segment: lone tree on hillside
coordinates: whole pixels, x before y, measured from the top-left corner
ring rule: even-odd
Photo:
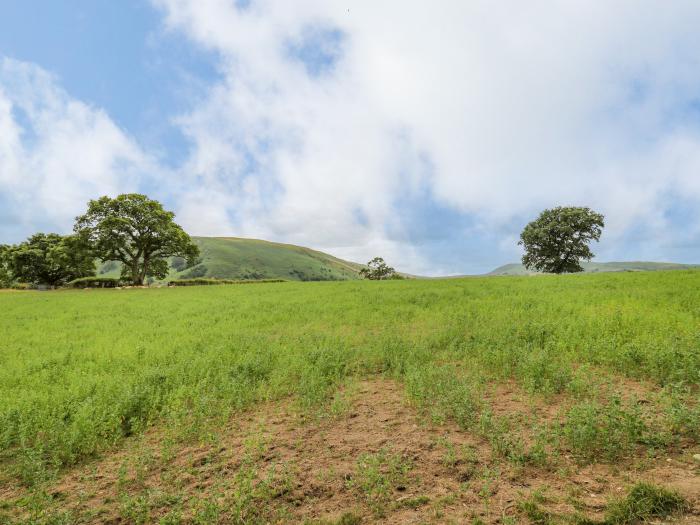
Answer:
[[[118,261],[122,263],[122,278],[136,285],[142,285],[146,277],[165,278],[168,272],[168,257],[180,257],[193,262],[199,254],[199,250],[188,235],[174,220],[174,213],[165,210],[160,203],[140,194],[124,194],[113,198],[105,196],[89,202],[87,211],[84,215],[77,217],[74,231],[89,240],[93,247],[95,255],[104,261]]]
[[[544,210],[537,219],[529,223],[521,233],[519,245],[523,245],[526,252],[522,259],[522,263],[529,269],[551,273],[570,273],[583,271],[580,260],[590,260],[594,256],[588,245],[592,240],[599,241],[604,225],[604,216],[586,207],[558,207],[551,209]]]
[[[77,278],[95,275],[95,259],[86,243],[85,239],[75,235],[71,236],[63,236],[53,233],[38,233],[33,235],[26,241],[18,245],[4,248],[5,267],[11,277],[21,282],[54,286],[62,285]]]
[[[388,266],[381,257],[376,257],[367,263],[367,267],[360,270],[360,275],[365,278],[371,280],[381,280],[393,278],[396,274],[394,268]]]

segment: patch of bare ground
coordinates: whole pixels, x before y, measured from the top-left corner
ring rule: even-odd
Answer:
[[[161,434],[153,431],[105,458],[70,470],[48,490],[56,507],[71,513],[77,523],[179,522],[186,523],[341,523],[341,517],[359,519],[344,523],[472,523],[476,518],[485,523],[527,523],[517,504],[537,492],[543,508],[560,517],[580,512],[589,518],[601,519],[608,498],[622,496],[632,483],[643,480],[677,489],[690,501],[691,510],[675,521],[682,524],[700,523],[700,470],[687,453],[671,457],[633,460],[614,465],[599,464],[581,467],[567,457],[557,458],[556,465],[541,467],[516,465],[495,457],[486,439],[461,430],[453,424],[429,422],[407,403],[402,385],[384,378],[358,382],[342,394],[346,402],[343,410],[330,417],[310,416],[296,409],[292,401],[271,402],[233,418],[229,425],[196,446],[168,445]],[[534,402],[510,382],[493,389],[487,399],[495,414],[554,417],[556,403]],[[5,501],[19,502],[27,495],[15,487],[2,494]],[[29,510],[18,506],[15,517],[26,517]]]

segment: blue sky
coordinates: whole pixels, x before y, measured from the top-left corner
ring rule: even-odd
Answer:
[[[0,49],[4,56],[36,64],[55,75],[60,86],[74,98],[106,110],[114,122],[128,131],[144,146],[163,149],[163,161],[173,163],[182,162],[187,145],[177,127],[168,123],[172,117],[190,108],[203,86],[217,78],[215,56],[188,43],[181,34],[164,32],[160,13],[150,3],[139,0],[68,0],[57,2],[43,0],[9,1],[2,2],[2,15],[0,19]]]
[[[700,35],[700,6],[693,2],[666,3],[662,12],[654,1],[592,5],[586,2],[540,5],[444,2],[439,10],[426,3],[300,0],[292,4],[281,0],[126,0],[6,1],[0,1],[0,242],[17,242],[38,229],[66,232],[89,198],[129,191],[141,191],[164,201],[192,234],[247,236],[303,244],[361,262],[379,254],[405,272],[439,275],[484,272],[520,257],[516,239],[524,224],[546,206],[587,205],[603,212],[608,220],[601,244],[593,248],[600,260],[658,260],[700,263]]]

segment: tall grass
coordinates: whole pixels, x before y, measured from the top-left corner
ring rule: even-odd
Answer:
[[[698,427],[697,386],[700,376],[700,271],[379,282],[280,283],[275,286],[0,293],[0,462],[10,466],[30,484],[51,472],[114,445],[157,421],[189,428],[267,399],[295,396],[303,406],[316,406],[331,398],[338,384],[348,377],[381,373],[406,382],[409,395],[437,418],[452,418],[465,427],[476,429],[488,419],[480,392],[486,382],[513,379],[535,396],[572,395],[580,403],[568,411],[560,439],[581,458],[612,457],[611,440],[625,444],[625,452],[645,442],[658,425],[673,436],[696,436]],[[663,421],[650,421],[651,410],[600,397],[598,390],[600,372],[650,382],[662,395]],[[505,423],[493,420],[490,428],[501,429]]]

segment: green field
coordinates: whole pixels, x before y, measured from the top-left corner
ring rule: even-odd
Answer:
[[[614,511],[635,501],[621,499],[636,480],[646,479],[679,489],[687,502],[682,523],[693,523],[700,492],[700,464],[691,457],[700,452],[700,270],[614,274],[367,282],[274,283],[250,286],[0,293],[0,521],[36,523],[120,522],[127,523],[369,523],[373,521],[455,523],[554,523],[586,518],[624,524]],[[355,445],[327,445],[362,422]],[[312,484],[309,472],[323,456],[328,464]],[[584,491],[578,478],[588,471],[591,481]]]
[[[325,253],[296,245],[277,243],[262,240],[225,237],[193,237],[193,242],[201,249],[200,262],[195,266],[179,271],[172,268],[167,280],[174,279],[196,277],[237,280],[282,279],[300,281],[359,280],[359,270],[362,266],[358,264],[342,260]],[[119,277],[119,266],[115,263],[102,265],[98,272],[101,276]]]

